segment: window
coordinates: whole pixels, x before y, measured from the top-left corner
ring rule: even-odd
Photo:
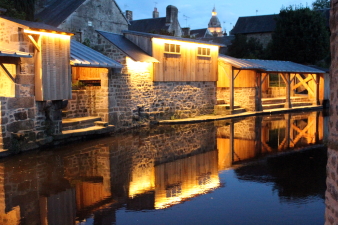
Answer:
[[[282,78],[281,78],[279,74],[275,73],[271,73],[270,75],[269,73],[269,87],[285,87],[286,85]]]
[[[169,44],[165,43],[165,48],[164,52],[167,53],[176,54],[180,54],[180,45],[173,44]]]
[[[210,57],[211,53],[210,48],[206,48],[198,47],[198,51],[197,55],[199,56]]]

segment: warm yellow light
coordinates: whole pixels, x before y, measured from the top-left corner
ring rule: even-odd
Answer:
[[[3,69],[4,68],[0,67],[0,96],[3,97],[15,97],[15,84],[12,79],[11,80]],[[6,67],[6,69],[9,69],[9,67]],[[10,70],[9,72],[11,72]]]
[[[128,57],[126,57],[126,61],[127,67],[129,72],[136,72],[140,73],[146,72],[144,73],[149,73],[151,68],[152,63],[146,62],[137,62]]]
[[[218,175],[213,175],[215,176],[212,176],[209,183],[201,185],[195,184],[190,183],[190,185],[188,184],[187,183],[188,187],[182,187],[182,192],[179,196],[171,197],[166,197],[163,193],[163,195],[156,198],[155,199],[155,209],[161,209],[166,208],[179,203],[183,201],[198,195],[204,194],[217,188],[220,186],[220,183]]]
[[[68,34],[64,32],[64,33],[49,32],[45,31],[40,31],[28,30],[24,29],[24,33],[31,34],[35,34],[49,36],[53,37],[66,38],[71,38],[69,37],[73,35],[72,34]]]
[[[160,45],[164,46],[165,43],[169,44],[173,44],[180,45],[182,50],[182,48],[189,49],[196,49],[196,51],[198,47],[210,48],[213,51],[218,51],[218,46],[199,43],[190,42],[186,41],[182,41],[166,39],[154,38],[152,40],[155,45]]]
[[[217,12],[212,12],[212,16],[216,16],[217,14]]]
[[[141,194],[154,189],[155,177],[155,173],[154,166],[152,163],[144,167],[140,166],[138,167],[134,167],[132,174],[131,181],[129,185],[129,197],[133,197],[136,195]]]

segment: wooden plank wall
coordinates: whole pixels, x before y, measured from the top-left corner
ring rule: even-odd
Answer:
[[[218,69],[217,65],[218,57],[218,46],[208,45],[203,45],[195,43],[186,42],[161,39],[153,38],[153,51],[152,56],[161,62],[154,65],[154,81],[217,81],[217,73]],[[165,43],[175,44],[180,45],[181,49],[181,54],[172,54],[164,53],[164,47]],[[203,57],[197,56],[198,47],[211,48],[211,57]]]
[[[256,71],[254,70],[241,70],[239,73],[239,70],[234,70],[234,76],[238,75],[235,80],[234,83],[234,87],[255,87],[256,85]],[[221,61],[219,61],[218,64],[218,69],[219,73],[218,74],[218,78],[217,87],[229,87],[230,85],[230,79],[232,72],[232,66]]]
[[[41,50],[42,52],[42,76],[40,82],[42,83],[36,85],[41,85],[41,89],[36,90],[43,92],[40,94],[37,93],[37,101],[54,100],[71,99],[71,92],[70,59],[70,36],[50,36],[44,35],[42,38]]]
[[[129,34],[125,34],[125,37],[139,47],[148,54],[151,55],[152,55],[152,44],[151,39],[152,38],[139,35]]]
[[[76,66],[72,67],[72,82],[75,82],[79,80],[101,80],[101,73],[107,73],[107,70],[109,69],[104,68],[100,68],[82,67],[74,67]]]

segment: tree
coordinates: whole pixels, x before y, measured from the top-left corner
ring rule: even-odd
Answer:
[[[20,19],[33,21],[32,20],[34,19],[34,10],[35,0],[0,0],[0,8],[3,8],[7,10],[4,14],[4,15]]]
[[[324,17],[318,12],[314,10],[310,10],[309,8],[301,8],[293,9],[291,6],[281,10],[279,15],[276,19],[276,28],[272,36],[272,42],[269,47],[270,51],[270,55],[273,59],[282,60],[287,60],[304,64],[314,64],[320,60],[324,59],[329,53],[329,35],[325,25]]]
[[[256,39],[251,37],[248,41],[246,35],[236,34],[234,39],[229,47],[228,51],[228,55],[233,57],[240,58],[261,58],[263,54],[263,47],[261,43]]]
[[[314,0],[316,1],[312,3],[313,10],[318,10],[328,8],[330,8],[330,0]]]

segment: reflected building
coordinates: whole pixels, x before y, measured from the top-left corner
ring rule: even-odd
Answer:
[[[55,150],[16,156],[0,162],[0,224],[82,224],[89,220],[96,224],[106,223],[107,224],[116,223],[116,211],[122,208],[133,211],[163,209],[213,191],[222,186],[218,172],[231,167],[238,167],[235,171],[240,180],[259,180],[264,177],[276,183],[276,187],[287,187],[274,179],[278,176],[278,170],[273,173],[266,173],[267,170],[273,171],[273,165],[278,165],[278,159],[262,166],[243,166],[242,162],[249,162],[258,157],[291,149],[299,149],[320,142],[323,137],[322,119],[319,112],[296,115],[265,117],[254,117],[208,123],[162,126],[147,128],[110,138],[79,143],[66,147],[61,147]]]

